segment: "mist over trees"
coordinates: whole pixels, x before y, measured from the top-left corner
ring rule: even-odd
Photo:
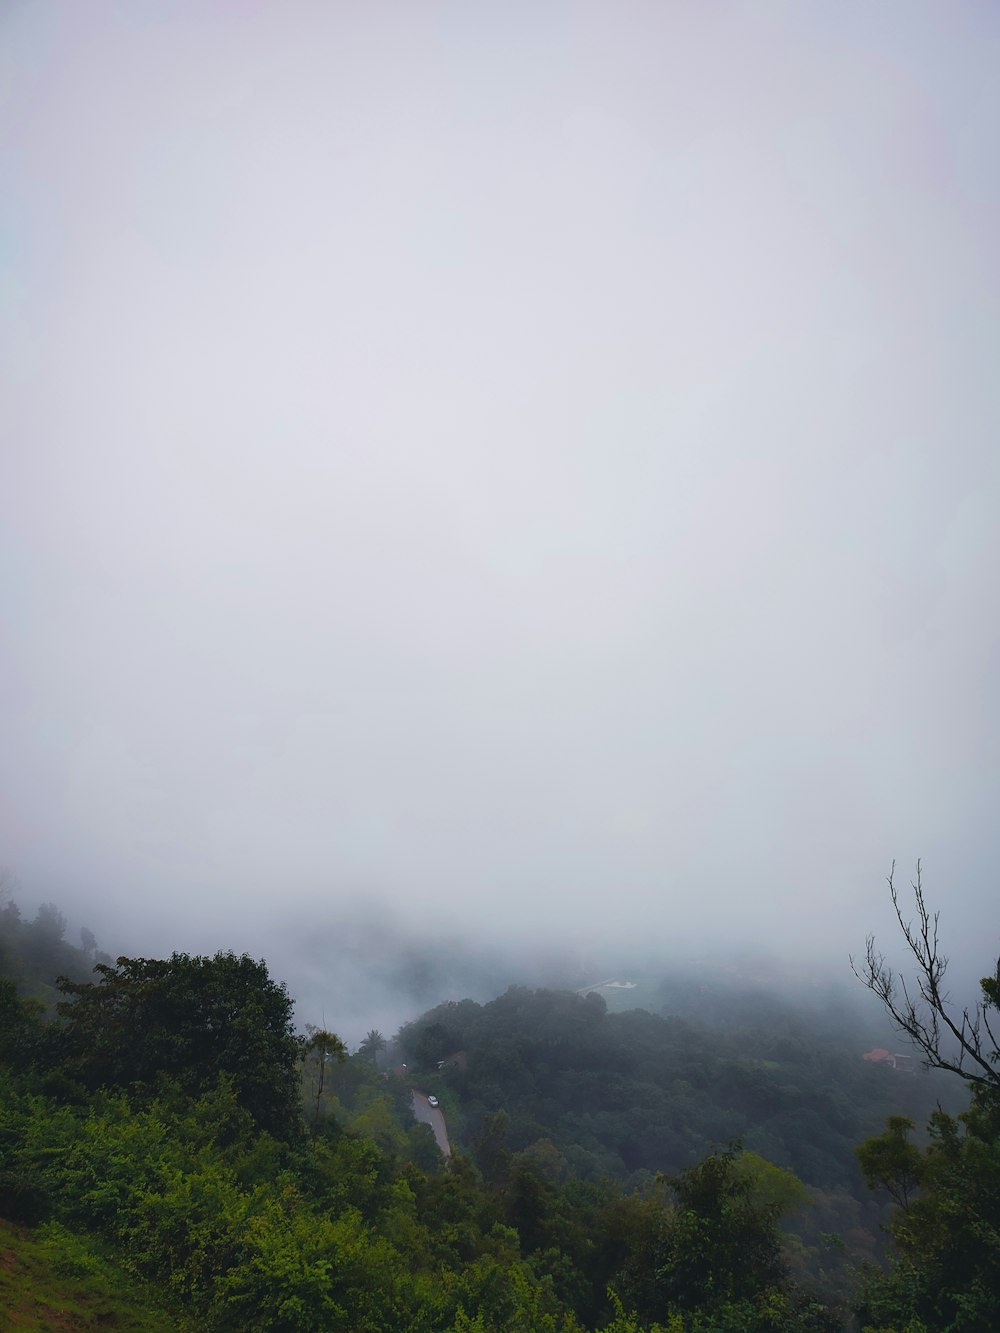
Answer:
[[[997,918],[1000,606],[1000,4],[732,0],[237,4],[224,0],[0,2],[0,857],[26,885],[0,871],[0,1326],[65,1333],[995,1333],[1000,1327],[1000,966]],[[878,880],[893,850],[921,848],[912,887]]]
[[[951,927],[966,957],[989,901],[998,848],[992,797],[1000,722],[993,706],[1000,491],[993,347],[1000,318],[996,268],[996,7],[884,4],[778,6],[637,3],[479,11],[445,0],[438,26],[413,7],[306,5],[299,23],[278,7],[98,0],[91,6],[0,5],[6,296],[0,307],[5,522],[0,850],[35,891],[128,956],[247,954],[297,976],[300,1000],[322,992],[328,939],[359,903],[383,929],[463,940],[540,938],[575,949],[648,935],[691,957],[720,940],[837,959],[871,926],[873,873],[890,847],[923,847],[930,867],[949,866]],[[442,992],[429,952],[396,957],[385,987],[431,1006],[446,998],[491,998],[472,976]],[[400,1026],[391,1004],[349,1015],[347,977],[336,1005],[347,1043]],[[370,941],[354,938],[359,973],[379,966]]]
[[[72,947],[57,907],[27,922],[8,898],[0,933],[0,1231],[20,1261],[1,1278],[9,1308],[39,1308],[72,1277],[84,1329],[111,1315],[126,1327],[236,1329],[480,1330],[626,1333],[991,1327],[1000,1310],[996,1242],[1000,1123],[995,1082],[955,1077],[950,1056],[929,1073],[860,1058],[873,1030],[852,1011],[809,1006],[701,964],[692,979],[668,971],[660,984],[608,982],[603,994],[512,986],[491,1002],[449,1001],[410,1021],[393,1039],[371,1027],[353,1056],[332,1030],[295,1031],[291,996],[262,963],[230,953],[102,962],[92,936]],[[413,1094],[435,1094],[447,1118],[452,1156],[443,1158],[429,1127],[414,1120]],[[979,1053],[995,1068],[996,996],[988,976],[982,992]],[[44,979],[55,963],[90,969],[94,980]],[[661,1012],[627,1007],[636,991],[655,997]],[[934,939],[921,891],[917,917]]]

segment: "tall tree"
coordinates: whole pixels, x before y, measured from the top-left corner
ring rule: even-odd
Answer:
[[[371,1029],[359,1045],[359,1053],[374,1064],[377,1064],[379,1054],[385,1049],[387,1044],[383,1034],[375,1029]]]
[[[333,1033],[310,1024],[307,1028],[307,1038],[304,1046],[305,1054],[314,1056],[317,1067],[316,1080],[316,1096],[313,1123],[314,1131],[320,1122],[328,1062],[333,1059],[340,1063],[344,1061],[347,1053],[343,1042]]]
[[[97,964],[98,982],[77,984],[61,978],[58,986],[67,998],[57,1006],[64,1022],[57,1036],[68,1071],[89,1087],[112,1086],[152,1091],[163,1078],[171,1079],[190,1095],[199,1095],[215,1086],[221,1075],[231,1080],[239,1104],[251,1113],[258,1127],[284,1138],[296,1135],[301,1126],[297,1066],[300,1044],[292,1026],[292,1003],[284,986],[270,980],[265,962],[228,952],[209,958],[176,953],[167,960],[119,958],[116,965]]]

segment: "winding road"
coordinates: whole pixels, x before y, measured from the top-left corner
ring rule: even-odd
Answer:
[[[432,1107],[424,1093],[411,1088],[411,1101],[414,1114],[418,1122],[428,1124],[432,1129],[439,1148],[446,1158],[451,1155],[451,1151],[444,1114],[439,1107]]]

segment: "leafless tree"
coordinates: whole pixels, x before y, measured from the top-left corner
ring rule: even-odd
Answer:
[[[859,968],[851,957],[854,973],[881,1001],[897,1026],[923,1054],[925,1066],[948,1070],[977,1085],[1000,1089],[1000,1046],[990,1024],[990,1012],[1000,1009],[1000,957],[997,961],[994,976],[981,980],[982,999],[973,1007],[955,1008],[943,983],[949,960],[939,953],[938,932],[939,913],[931,913],[926,905],[921,882],[921,866],[918,860],[915,881],[911,883],[917,915],[916,923],[905,920],[894,880],[895,862],[887,880],[895,913],[906,944],[916,963],[915,983],[897,975],[876,948],[873,935],[867,938],[865,959]]]

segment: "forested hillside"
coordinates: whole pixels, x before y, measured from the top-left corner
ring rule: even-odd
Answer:
[[[709,1331],[990,1328],[998,1306],[995,1218],[999,1179],[997,1090],[987,1077],[975,1085],[973,1109],[956,1119],[933,1105],[963,1085],[863,1061],[850,1032],[820,1034],[780,1003],[722,1027],[706,1000],[702,1020],[637,1010],[610,1014],[599,995],[514,988],[492,1002],[442,1005],[404,1028],[393,1045],[373,1031],[353,1055],[331,1031],[296,1031],[291,998],[261,962],[231,954],[97,961],[95,941],[73,950],[55,908],[26,923],[8,903],[0,937],[0,1209],[6,1259],[0,1270],[0,1300],[17,1327],[245,1330],[372,1330],[705,1333]],[[455,1149],[447,1162],[411,1108],[412,1089],[439,1096]],[[885,1277],[876,1264],[882,1220],[890,1222],[896,1255]],[[911,1127],[929,1117],[932,1130],[915,1146]],[[661,993],[665,1009],[675,1007],[668,978]]]
[[[938,1071],[905,1073],[863,1060],[866,1032],[857,1024],[834,1033],[819,1031],[786,1004],[756,1015],[735,1009],[729,1026],[637,1010],[609,1014],[601,996],[518,988],[483,1006],[469,1001],[441,1005],[400,1031],[401,1057],[439,1082],[441,1095],[450,1096],[472,1145],[491,1114],[503,1112],[505,1138],[511,1151],[521,1151],[543,1137],[557,1145],[574,1174],[593,1179],[605,1174],[641,1183],[642,1173],[675,1172],[693,1163],[714,1147],[737,1139],[819,1189],[846,1189],[856,1194],[862,1182],[852,1151],[857,1141],[878,1129],[889,1114],[900,1111],[923,1121],[940,1101],[952,1105],[962,1090]]]

